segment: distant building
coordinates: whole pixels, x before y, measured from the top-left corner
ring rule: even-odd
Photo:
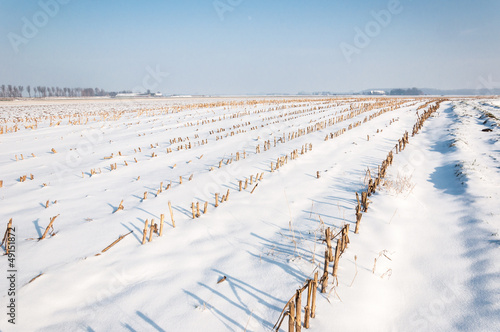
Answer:
[[[155,97],[163,97],[163,94],[160,92],[153,93],[149,92],[143,93],[123,92],[121,92],[116,94],[116,98],[136,98]]]
[[[385,95],[387,94],[386,91],[382,90],[365,90],[361,92],[361,94],[366,95]]]
[[[116,98],[136,98],[149,96],[146,94],[136,93],[132,93],[133,92],[129,93],[120,93],[116,94]]]

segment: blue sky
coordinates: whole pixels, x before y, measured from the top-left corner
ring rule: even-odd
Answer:
[[[111,91],[149,87],[170,94],[232,94],[295,93],[302,91],[327,91],[348,92],[371,88],[422,87],[449,89],[478,87],[481,78],[500,83],[500,0],[465,1],[461,0],[439,1],[415,0],[365,1],[273,0],[139,1],[56,0],[24,1],[0,0],[0,84],[43,85],[66,87],[99,87]],[[373,13],[390,13],[378,22]],[[160,71],[155,80],[151,72]],[[33,25],[37,31],[29,30],[26,26]],[[359,30],[366,38],[359,37]]]

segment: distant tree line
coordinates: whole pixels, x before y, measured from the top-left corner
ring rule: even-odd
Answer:
[[[39,98],[50,97],[82,97],[105,96],[109,96],[113,94],[102,89],[96,88],[68,88],[41,86],[25,86],[6,85],[4,84],[0,86],[0,97],[7,98],[20,98],[24,96]],[[26,94],[22,93],[26,90]]]
[[[421,90],[414,87],[413,88],[405,89],[392,89],[389,93],[389,95],[424,95],[424,92]]]

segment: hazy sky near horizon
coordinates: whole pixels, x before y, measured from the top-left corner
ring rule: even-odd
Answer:
[[[65,87],[97,87],[112,91],[145,88],[170,94],[241,94],[290,93],[320,91],[353,92],[370,88],[420,87],[447,89],[484,87],[485,83],[500,89],[500,0],[467,1],[463,0],[385,0],[342,0],[225,0],[143,1],[51,0],[29,1],[0,0],[0,84],[60,86]]]

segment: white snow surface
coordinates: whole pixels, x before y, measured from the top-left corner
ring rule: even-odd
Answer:
[[[310,321],[310,331],[500,331],[500,144],[499,140],[500,104],[499,99],[453,98],[444,101],[402,153],[395,154],[382,188],[370,197],[369,211],[363,214],[359,234],[354,234],[356,194],[366,189],[366,169],[376,175],[378,166],[406,131],[410,132],[425,104],[434,105],[438,98],[367,98],[341,97],[328,99],[271,98],[241,98],[116,101],[59,101],[0,103],[0,125],[9,131],[0,135],[0,225],[3,229],[11,217],[15,228],[16,314],[15,325],[8,322],[8,278],[0,278],[2,313],[0,331],[271,331],[286,303],[314,272],[323,270],[324,228],[330,226],[335,234],[344,224],[351,224],[350,243],[340,260],[338,283],[330,278],[327,293],[318,293],[316,317]],[[162,238],[155,233],[151,241],[141,245],[145,220],[159,222],[161,213],[166,216]],[[208,202],[207,213],[193,220],[190,204]],[[361,120],[360,124],[337,137],[324,140],[326,136]],[[288,163],[271,173],[271,163],[287,155]],[[214,194],[225,195],[229,189],[229,199],[215,207]],[[58,215],[50,232],[40,241],[51,217]],[[27,123],[18,120],[37,118],[37,129],[26,128]],[[254,183],[240,192],[238,186],[252,175]],[[128,232],[134,231],[103,254],[102,250]],[[9,268],[8,255],[0,258],[5,276]],[[289,133],[305,128],[303,136],[289,140]],[[167,202],[171,201],[176,227],[171,222]],[[383,109],[388,111],[364,122],[365,118]],[[333,118],[336,124],[324,126],[315,125]],[[299,157],[291,161],[289,153],[298,148]],[[255,175],[264,173],[255,190]],[[305,145],[312,144],[312,150],[300,154]],[[269,139],[271,147],[265,152],[263,143]],[[124,210],[115,211],[123,199]],[[280,331],[289,329],[286,319]],[[176,149],[191,143],[191,149]],[[156,196],[161,182],[163,191]]]

